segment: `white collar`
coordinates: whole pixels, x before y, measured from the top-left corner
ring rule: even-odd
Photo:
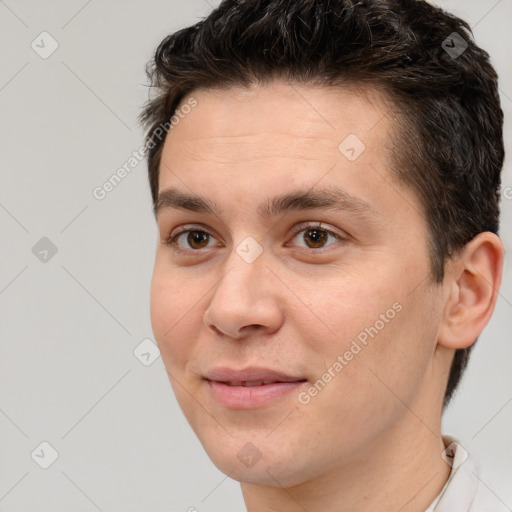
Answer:
[[[441,455],[445,461],[452,468],[448,479],[445,485],[439,494],[430,505],[425,512],[468,512],[475,497],[478,485],[477,467],[473,459],[459,442],[451,436],[442,436],[446,449]]]

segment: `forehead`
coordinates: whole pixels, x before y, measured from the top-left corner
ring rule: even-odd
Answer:
[[[185,192],[193,192],[226,200],[239,200],[243,203],[269,196],[270,191],[307,190],[319,184],[323,186],[342,185],[349,194],[360,197],[370,204],[393,199],[381,194],[379,187],[392,181],[390,151],[393,122],[389,115],[389,101],[375,91],[344,87],[307,86],[282,82],[274,82],[270,84],[240,88],[207,90],[197,89],[181,101],[183,105],[193,98],[197,104],[170,131],[165,141],[160,168],[159,190],[178,188]]]
[[[389,114],[390,103],[385,96],[373,89],[358,88],[354,85],[343,87],[329,87],[314,85],[302,85],[276,81],[269,84],[210,90],[198,89],[183,99],[181,106],[193,99],[197,105],[185,115],[180,115],[180,122],[171,128],[164,145],[164,159],[184,159],[201,160],[208,159],[211,164],[240,164],[247,161],[254,162],[269,158],[282,159],[336,161],[340,159],[340,144],[348,140],[357,144],[356,151],[365,151],[366,155],[380,152],[381,159],[390,145],[390,135],[394,126]]]
[[[219,153],[215,149],[222,145],[222,151],[230,150],[226,156],[240,159],[257,157],[284,156],[290,153],[296,158],[306,158],[325,157],[326,149],[337,143],[334,149],[338,150],[338,144],[351,134],[357,135],[364,143],[374,149],[386,142],[393,123],[387,116],[389,109],[389,102],[385,96],[373,89],[358,88],[354,85],[343,87],[329,87],[314,85],[303,85],[277,81],[265,85],[254,85],[250,87],[236,87],[228,89],[196,90],[182,101],[182,105],[192,97],[198,105],[173,128],[165,142],[187,145],[183,148],[193,154],[195,145],[201,144],[201,150],[210,150],[212,155]]]

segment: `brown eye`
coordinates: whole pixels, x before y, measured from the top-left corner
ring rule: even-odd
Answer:
[[[187,237],[187,242],[191,248],[196,249],[200,249],[207,246],[209,241],[209,234],[202,231],[189,231]]]
[[[324,228],[319,224],[309,224],[302,223],[296,227],[295,234],[292,240],[294,245],[303,249],[312,249],[321,250],[338,242],[342,242],[347,240],[347,238],[329,229]]]
[[[311,248],[315,248],[322,247],[327,242],[328,238],[328,234],[325,230],[319,229],[309,229],[305,231],[303,238],[307,246]]]
[[[187,229],[189,230],[184,230],[174,235],[171,235],[165,243],[178,251],[198,251],[202,249],[210,247],[214,244],[216,239],[206,231],[200,230],[195,230]]]

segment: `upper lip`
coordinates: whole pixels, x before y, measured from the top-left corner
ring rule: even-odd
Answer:
[[[204,376],[206,380],[235,384],[240,384],[244,382],[264,381],[267,382],[294,382],[305,381],[306,379],[302,377],[289,375],[278,371],[266,368],[253,367],[237,370],[227,367],[216,367],[207,372]]]

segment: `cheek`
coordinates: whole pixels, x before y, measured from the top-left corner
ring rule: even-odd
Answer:
[[[301,317],[297,315],[302,327],[303,339],[307,342],[311,340],[313,349],[331,359],[343,353],[350,348],[352,341],[359,336],[362,342],[371,335],[365,329],[375,332],[372,328],[377,321],[378,331],[388,329],[388,324],[383,325],[380,316],[390,310],[386,319],[389,323],[393,321],[388,318],[397,316],[392,304],[397,300],[397,294],[390,292],[393,288],[382,281],[378,283],[370,282],[368,277],[364,279],[344,277],[340,279],[332,279],[302,288],[301,297],[307,297],[308,314]],[[310,322],[316,318],[316,322]]]
[[[376,272],[354,278],[345,278],[323,283],[314,287],[303,288],[301,296],[308,297],[308,308],[315,312],[319,320],[311,324],[312,314],[297,318],[301,326],[302,338],[319,357],[320,364],[315,369],[317,373],[322,373],[331,368],[331,373],[345,375],[344,379],[335,379],[341,386],[349,376],[351,383],[360,386],[361,391],[376,386],[384,386],[371,371],[389,381],[395,388],[400,389],[409,384],[418,385],[429,359],[435,336],[425,314],[425,308],[428,298],[424,292],[410,294],[409,282],[398,272],[392,276],[389,271],[385,274]],[[319,328],[313,330],[313,324]]]
[[[165,365],[180,366],[186,358],[192,344],[187,339],[194,331],[193,321],[197,324],[197,310],[194,315],[194,308],[198,308],[202,305],[199,301],[201,296],[196,297],[193,289],[189,286],[184,294],[182,285],[175,275],[171,278],[163,272],[159,272],[156,266],[151,284],[150,303],[150,310],[151,322],[154,335],[164,361]]]

